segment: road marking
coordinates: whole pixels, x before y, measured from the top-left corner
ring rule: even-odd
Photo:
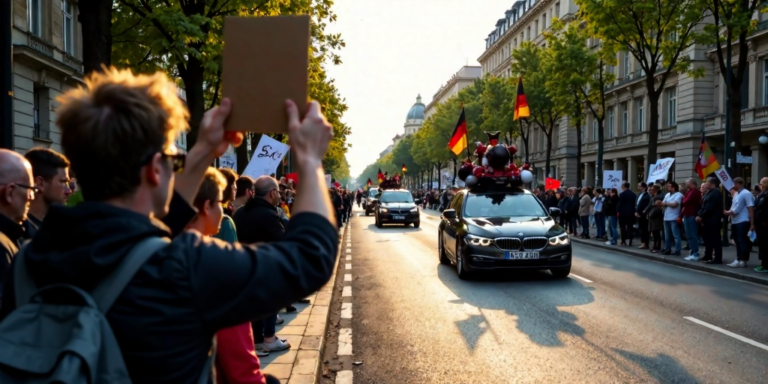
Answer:
[[[347,261],[351,261],[351,255],[347,255],[345,260]]]
[[[338,371],[336,374],[336,378],[335,383],[338,384],[352,384],[353,382],[353,371],[349,370],[346,370],[342,371]]]
[[[741,341],[754,346],[762,349],[768,351],[768,345],[762,344],[758,342],[739,335],[734,333],[711,324],[705,322],[700,320],[693,317],[684,317],[684,319],[688,320],[721,333]]]
[[[594,282],[590,280],[580,276],[576,275],[572,273],[569,276],[573,278],[575,278],[583,281],[587,283],[592,283]]]
[[[345,263],[345,269],[347,270],[351,270],[352,264],[350,263]]]
[[[342,328],[339,333],[338,344],[338,348],[337,355],[342,356],[352,356],[352,328]]]
[[[342,303],[341,312],[341,318],[344,319],[352,319],[352,303]]]
[[[348,254],[352,253],[352,250],[348,248],[346,250],[347,255]]]
[[[352,287],[350,286],[344,286],[343,288],[342,297],[351,297],[352,295]]]
[[[344,282],[351,282],[352,280],[352,275],[350,274],[345,274],[344,277]]]

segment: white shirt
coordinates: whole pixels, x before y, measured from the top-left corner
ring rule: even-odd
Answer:
[[[664,198],[663,203],[678,203],[677,207],[674,208],[669,206],[665,207],[664,214],[664,221],[676,221],[680,215],[682,207],[683,195],[679,192],[669,192]]]
[[[731,218],[731,224],[737,224],[749,221],[749,212],[748,207],[754,207],[754,197],[750,191],[746,189],[742,189],[734,198],[731,210],[734,214]]]

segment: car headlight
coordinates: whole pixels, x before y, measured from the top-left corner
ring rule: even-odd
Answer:
[[[380,212],[385,213],[389,212],[388,211],[388,209],[383,207],[381,207],[380,210]]]
[[[564,245],[569,244],[570,240],[568,235],[569,234],[565,233],[563,234],[558,236],[552,237],[549,239],[549,244],[554,246],[559,245]]]
[[[418,211],[418,207],[415,207],[411,209],[410,212],[415,213],[419,212]]]
[[[465,240],[469,245],[480,246],[491,246],[493,242],[493,240],[492,239],[476,236],[470,235],[466,235]]]

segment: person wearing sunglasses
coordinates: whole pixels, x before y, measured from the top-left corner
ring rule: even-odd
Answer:
[[[7,271],[24,240],[29,237],[21,223],[26,222],[31,202],[35,199],[36,186],[34,187],[32,167],[28,160],[16,152],[0,148],[0,283],[2,283]]]

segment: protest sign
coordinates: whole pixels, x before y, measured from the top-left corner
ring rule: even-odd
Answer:
[[[602,187],[608,189],[614,188],[619,189],[621,185],[623,175],[623,171],[619,170],[609,170],[611,171],[606,170],[604,173]]]
[[[276,172],[276,170],[289,150],[289,146],[274,139],[263,134],[251,158],[251,160],[242,175],[248,176],[254,179],[264,175],[269,175]]]

